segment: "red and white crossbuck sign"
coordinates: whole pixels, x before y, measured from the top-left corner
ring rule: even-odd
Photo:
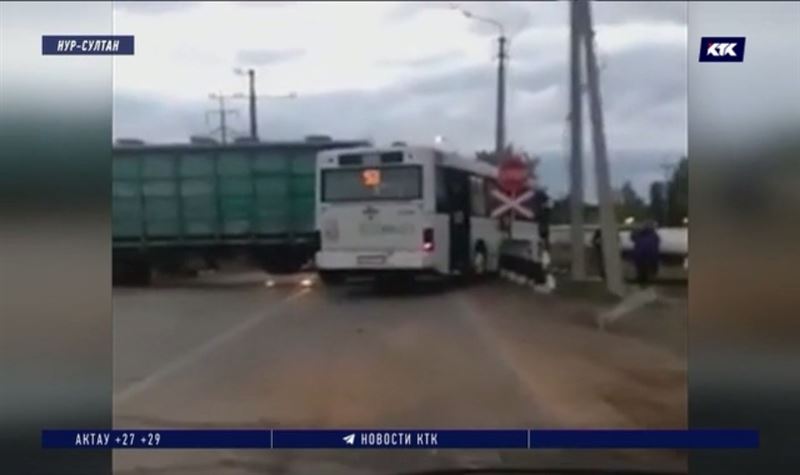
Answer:
[[[510,196],[497,189],[492,189],[491,194],[498,199],[502,204],[493,210],[491,214],[492,217],[498,217],[507,212],[511,211],[515,212],[524,217],[529,218],[533,218],[533,212],[527,207],[522,204],[533,197],[533,190],[528,190],[517,196]]]

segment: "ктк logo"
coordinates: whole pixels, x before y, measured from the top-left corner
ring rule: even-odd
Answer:
[[[742,62],[744,58],[745,44],[745,37],[701,37],[699,62]]]

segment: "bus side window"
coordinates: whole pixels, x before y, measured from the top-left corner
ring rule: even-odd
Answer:
[[[436,179],[435,189],[436,193],[436,213],[447,213],[450,211],[449,202],[449,194],[445,177],[445,170],[441,167],[435,167]]]
[[[472,203],[471,202],[472,215],[482,217],[487,215],[486,208],[486,197],[484,189],[484,181],[483,177],[475,176],[470,176],[470,191]]]
[[[484,182],[483,192],[487,210],[487,215],[499,205],[496,198],[494,198],[491,191],[498,188],[496,181],[491,179],[485,179]]]

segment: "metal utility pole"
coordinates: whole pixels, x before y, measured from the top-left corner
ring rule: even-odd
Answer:
[[[217,110],[211,110],[206,113],[206,117],[207,119],[209,114],[218,114],[220,118],[220,126],[212,131],[211,133],[218,131],[220,131],[222,144],[226,144],[228,135],[227,114],[238,115],[238,111],[234,109],[226,109],[225,104],[225,100],[234,96],[227,96],[221,93],[212,93],[208,95],[210,99],[218,101],[219,106]]]
[[[501,33],[498,39],[498,61],[497,84],[496,126],[495,149],[498,159],[504,151],[506,140],[505,135],[505,61],[507,57],[506,50],[506,39],[501,26]]]
[[[255,70],[251,68],[247,69],[246,72],[240,68],[235,68],[234,72],[239,75],[247,75],[249,82],[249,93],[247,97],[249,101],[250,131],[250,139],[254,141],[259,141],[257,119],[257,99],[262,98],[296,98],[297,94],[293,92],[289,94],[281,96],[276,96],[256,95],[255,86]],[[236,99],[244,99],[244,94],[238,93],[231,96]]]
[[[602,238],[603,257],[606,275],[606,282],[610,292],[619,296],[624,296],[625,288],[622,276],[619,234],[614,210],[606,145],[600,92],[598,67],[594,49],[594,32],[592,28],[590,7],[587,0],[576,0],[577,6],[581,11],[583,22],[583,36],[586,53],[588,90],[589,96],[590,115],[592,124],[592,137],[594,148],[597,188],[600,211],[600,219]]]
[[[582,126],[582,76],[580,44],[583,20],[576,1],[571,1],[570,6],[570,17],[571,23],[570,34],[570,122],[571,150],[569,166],[570,174],[570,220],[571,252],[572,256],[571,265],[572,279],[578,281],[586,279],[586,271],[584,225],[584,196]]]
[[[246,72],[240,68],[235,68],[234,71],[237,75],[247,75],[249,83],[249,93],[248,97],[249,101],[250,131],[250,138],[254,141],[258,141],[257,113],[256,108],[255,76],[255,70],[251,68],[246,70]],[[232,97],[239,98],[242,94],[237,94]]]

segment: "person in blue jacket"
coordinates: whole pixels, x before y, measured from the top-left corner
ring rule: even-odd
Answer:
[[[631,237],[633,244],[633,258],[636,269],[637,277],[637,282],[643,287],[649,284],[652,278],[658,273],[660,249],[660,238],[657,232],[655,225],[652,221],[648,221],[640,228],[632,232]]]

